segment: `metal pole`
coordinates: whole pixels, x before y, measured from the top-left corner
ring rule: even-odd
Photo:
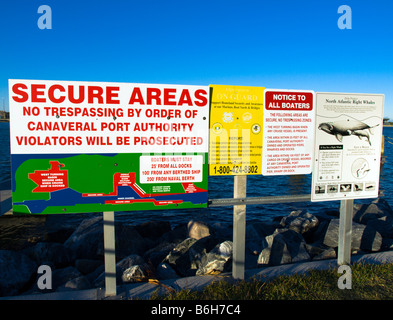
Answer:
[[[245,261],[245,240],[246,218],[246,204],[242,205],[235,205],[233,209],[233,254],[232,271],[232,275],[234,279],[244,279]],[[247,176],[234,176],[234,198],[246,198]]]
[[[351,262],[351,241],[352,229],[353,207],[354,202],[353,198],[348,200],[341,200],[340,209],[339,233],[338,248],[338,257],[337,261],[338,265],[349,265]]]
[[[105,296],[116,296],[116,267],[115,244],[115,231],[114,216],[114,212],[103,212],[103,219],[104,241],[104,248],[105,270]]]

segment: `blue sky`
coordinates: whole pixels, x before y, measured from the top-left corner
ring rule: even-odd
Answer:
[[[332,0],[284,1],[221,1],[188,0],[178,1],[132,0],[128,1],[20,0],[3,0],[0,5],[0,99],[4,97],[6,110],[8,110],[8,79],[29,79],[66,80],[204,85],[215,84],[262,86],[269,88],[292,89],[302,89],[327,92],[385,93],[385,116],[393,118],[393,1]],[[352,30],[340,30],[336,23],[341,15],[336,12],[341,5],[348,5],[352,10]],[[37,22],[41,15],[37,11],[40,5],[49,5],[52,10],[52,30],[38,29]]]

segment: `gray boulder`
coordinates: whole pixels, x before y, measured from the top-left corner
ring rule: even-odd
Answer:
[[[324,246],[319,246],[310,244],[306,244],[306,249],[310,256],[312,260],[316,260],[331,259],[336,258],[336,252],[334,248],[332,248]]]
[[[25,251],[28,256],[32,259],[39,265],[45,264],[60,268],[68,265],[72,263],[72,258],[70,249],[59,243],[43,242],[38,242],[35,246],[30,248]]]
[[[0,250],[0,296],[10,296],[19,294],[22,289],[24,289],[33,278],[37,271],[37,264],[27,256],[18,252],[13,251],[9,250]]]
[[[179,265],[180,260],[186,260],[188,263],[189,259],[188,256],[184,258],[186,253],[187,253],[190,248],[197,240],[193,238],[188,238],[183,241],[174,247],[165,258],[164,262],[167,262],[169,265],[174,266]]]
[[[151,268],[147,265],[142,257],[136,254],[132,254],[123,259],[116,264],[116,269],[117,283],[122,283],[120,282],[126,283],[133,282],[142,281],[148,277],[152,273]]]
[[[293,262],[310,261],[310,256],[305,247],[306,244],[303,237],[295,231],[290,229],[277,229],[273,234],[265,238],[266,243],[266,247],[263,249],[258,258],[258,265],[267,265],[271,266],[289,263]]]
[[[156,275],[157,279],[161,280],[174,279],[179,278],[179,277],[173,268],[167,263],[161,263],[157,266],[156,271]]]
[[[116,241],[115,243],[116,247],[116,259],[122,259],[132,254],[143,255],[144,252],[154,246],[154,241],[149,238],[145,238],[141,236],[134,226],[118,223],[116,223],[115,237]]]
[[[209,228],[208,224],[202,221],[190,220],[187,225],[188,233],[188,237],[191,238],[198,240],[205,237],[209,236],[211,233],[210,226]]]
[[[226,241],[217,245],[208,253],[204,257],[201,264],[196,272],[196,275],[201,275],[214,274],[223,272],[228,264],[227,262],[232,258],[233,247],[233,243],[230,241]]]
[[[83,220],[76,230],[72,234],[69,238],[65,241],[64,246],[72,250],[74,258],[95,259],[99,259],[103,257],[99,254],[103,252],[103,232],[102,217],[94,217],[96,218],[87,219]]]
[[[145,281],[149,278],[148,273],[149,267],[148,269],[147,264],[143,264],[145,265],[135,265],[128,268],[122,273],[121,278],[124,284],[125,283],[129,283]]]
[[[393,238],[393,211],[387,202],[387,201],[381,198],[379,198],[368,204],[354,204],[353,221],[357,223],[364,224],[374,229],[380,233],[382,237],[387,238]]]
[[[86,290],[92,288],[92,286],[90,282],[86,276],[79,276],[79,277],[69,280],[63,285],[59,286],[56,290],[57,292],[64,291],[69,291]]]
[[[382,243],[382,238],[381,234],[371,227],[367,225],[360,224],[353,222],[352,224],[352,228],[351,245],[352,251],[356,251],[361,250],[370,252],[373,251],[380,251]],[[315,237],[316,243],[325,245],[326,246],[334,248],[338,247],[339,219],[330,219],[332,220],[321,223],[314,235]]]
[[[82,274],[86,275],[91,273],[94,271],[100,266],[104,264],[104,262],[100,260],[84,259],[77,259],[75,262],[75,266]]]
[[[301,234],[303,234],[313,229],[317,226],[319,222],[318,218],[308,212],[304,210],[296,210],[298,211],[293,211],[287,216],[283,218],[282,219],[280,223],[281,226],[295,231]]]
[[[157,240],[159,238],[164,234],[167,232],[171,231],[171,227],[169,222],[167,221],[149,221],[136,226],[135,227],[136,231],[144,238],[148,238],[153,240]]]
[[[217,239],[211,236],[208,236],[197,240],[193,238],[188,238],[183,241],[177,245],[174,249],[172,249],[163,262],[168,263],[179,275],[184,276],[190,276],[194,275],[201,264],[203,259],[207,252],[214,248],[217,243]]]
[[[317,255],[313,257],[313,261],[329,259],[333,259],[337,258],[337,256],[336,252],[334,248],[327,248]]]
[[[73,258],[90,259],[102,259],[104,255],[103,228],[103,221],[101,216],[83,220],[79,226],[67,240],[63,245],[73,251]],[[121,259],[131,254],[142,254],[148,248],[151,243],[151,240],[147,238],[145,239],[137,232],[134,226],[130,226],[125,224],[115,223],[115,235],[116,257]]]
[[[278,225],[278,224],[269,223],[263,222],[253,222],[246,225],[246,250],[250,253],[254,255],[259,255],[260,253],[266,245],[264,239],[269,235],[273,234]]]
[[[61,286],[66,284],[69,281],[77,278],[82,276],[82,275],[75,267],[69,266],[69,267],[58,269],[53,270],[52,273],[52,290],[57,290],[57,288]]]
[[[128,283],[132,282],[145,281],[149,277],[153,277],[153,272],[149,265],[148,265],[140,255],[132,254],[123,259],[116,264],[116,281],[117,285],[121,285],[123,283]],[[93,281],[94,287],[103,287],[105,284],[105,270],[99,274],[99,276]]]
[[[168,255],[171,250],[175,248],[177,244],[175,243],[162,242],[157,245],[157,246],[146,251],[143,257],[146,262],[151,264],[153,267],[157,267],[165,258]]]

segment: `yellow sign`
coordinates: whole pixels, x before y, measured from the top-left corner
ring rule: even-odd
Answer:
[[[223,85],[211,85],[210,135],[209,156],[209,175],[241,175],[262,174],[262,151],[263,119],[263,105],[264,87],[231,86]]]

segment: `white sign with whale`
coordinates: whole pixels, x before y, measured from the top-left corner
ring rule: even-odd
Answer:
[[[316,106],[314,152],[312,183],[312,201],[325,201],[349,199],[372,198],[378,198],[383,121],[383,114],[384,94],[331,93],[316,93]]]

